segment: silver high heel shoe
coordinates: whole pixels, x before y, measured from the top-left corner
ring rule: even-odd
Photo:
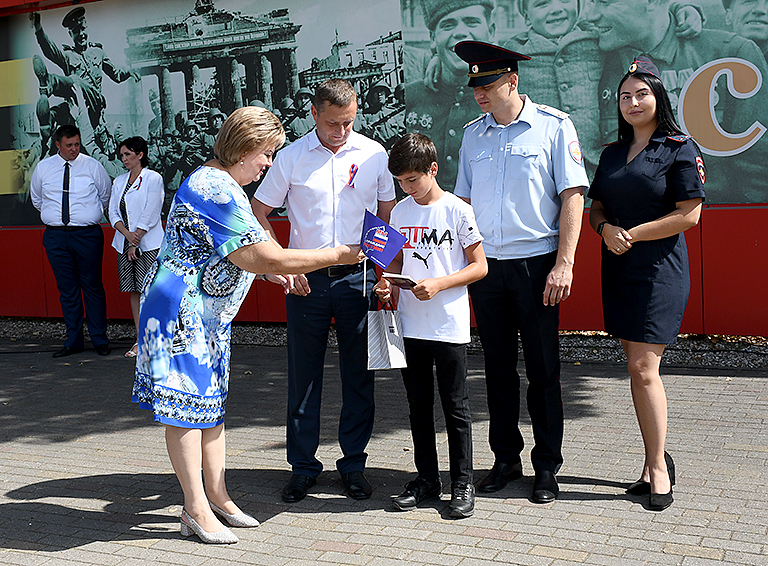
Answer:
[[[239,541],[238,537],[227,528],[225,526],[222,530],[215,532],[207,532],[183,509],[180,522],[180,532],[183,537],[188,537],[195,533],[203,543],[212,544],[233,544]]]
[[[258,520],[251,516],[243,512],[236,514],[231,514],[227,513],[209,501],[210,506],[214,513],[225,519],[228,524],[233,527],[256,527],[260,524]]]

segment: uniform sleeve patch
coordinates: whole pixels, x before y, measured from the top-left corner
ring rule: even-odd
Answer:
[[[706,176],[705,171],[703,160],[700,156],[697,156],[695,160],[696,164],[697,171],[700,178],[702,184],[704,184]]]
[[[583,160],[583,155],[581,146],[579,142],[574,140],[570,142],[569,147],[569,151],[571,156],[575,162],[581,164]]]

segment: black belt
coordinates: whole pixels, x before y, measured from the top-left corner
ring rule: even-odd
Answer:
[[[95,225],[77,226],[60,226],[46,225],[46,229],[65,231],[76,231],[85,229],[92,228],[99,225],[93,224]]]
[[[352,265],[335,265],[317,270],[316,270],[311,273],[321,274],[331,278],[336,278],[341,277],[362,271],[363,267],[363,263],[362,262]]]

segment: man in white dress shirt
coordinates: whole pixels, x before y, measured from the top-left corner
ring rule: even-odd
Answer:
[[[331,320],[335,319],[341,361],[342,401],[338,438],[344,456],[335,462],[348,494],[355,499],[370,498],[371,488],[363,473],[367,456],[365,450],[372,431],[374,414],[374,373],[367,370],[367,313],[374,299],[375,270],[370,265],[365,279],[362,264],[337,266],[288,278],[286,299],[288,332],[289,380],[287,426],[287,458],[292,467],[292,477],[281,493],[284,501],[295,502],[303,499],[322,469],[322,464],[315,456],[319,441],[321,392],[325,351]],[[357,111],[357,96],[351,84],[341,79],[330,79],[317,86],[311,111],[316,128],[278,153],[272,167],[254,196],[252,203],[254,213],[265,228],[271,231],[267,217],[272,210],[285,204],[291,225],[290,248],[314,249],[346,244],[360,244],[365,209],[387,221],[395,202],[394,184],[387,168],[387,154],[381,145],[352,130]],[[364,278],[367,282],[364,294],[362,289]]]
[[[32,203],[41,212],[41,220],[46,226],[43,241],[49,262],[56,278],[67,335],[64,346],[53,354],[56,359],[83,351],[84,345],[83,333],[84,301],[91,340],[98,354],[109,355],[110,349],[107,334],[106,298],[102,280],[103,233],[100,223],[111,193],[111,181],[104,167],[95,159],[80,153],[80,131],[75,125],[65,125],[58,128],[55,134],[56,154],[40,161],[33,172],[30,187]]]

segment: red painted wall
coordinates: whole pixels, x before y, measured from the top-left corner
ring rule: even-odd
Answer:
[[[686,233],[690,259],[691,293],[682,329],[686,333],[753,335],[768,335],[768,297],[763,284],[768,280],[768,233],[763,227],[768,225],[768,205],[754,206],[707,206],[703,211],[700,225]],[[0,316],[61,317],[57,287],[42,245],[43,227],[0,229],[0,248],[6,252],[0,286]],[[586,214],[577,254],[572,296],[561,306],[561,328],[571,330],[599,330],[603,328],[600,295],[600,239],[589,227]],[[285,322],[285,305],[281,287],[257,280],[246,299],[236,321]],[[115,251],[111,246],[113,229],[105,224],[104,280],[108,301],[108,316],[113,319],[131,319],[127,294],[119,292]],[[276,219],[273,225],[281,243],[287,244],[290,224],[284,219]]]

